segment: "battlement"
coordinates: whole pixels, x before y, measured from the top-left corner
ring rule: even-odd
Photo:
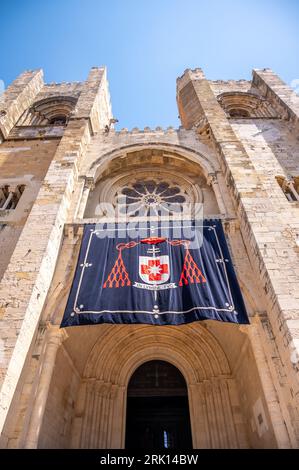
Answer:
[[[82,91],[84,83],[84,82],[77,81],[75,82],[53,82],[44,84],[42,91],[42,93],[54,93],[61,94],[63,93],[68,94],[72,94],[76,93],[78,94]]]
[[[181,76],[177,78],[176,83],[177,81],[177,89],[178,91],[182,89],[190,80],[198,80],[205,79],[204,73],[203,72],[201,68],[189,69],[188,67]]]
[[[142,129],[137,128],[139,127],[135,127],[131,129],[123,128],[119,131],[112,129],[109,132],[109,134],[113,133],[115,135],[119,135],[121,136],[126,134],[130,135],[143,134],[172,134],[180,131],[183,130],[182,127],[178,128],[174,128],[173,126],[170,126],[166,128],[160,127],[162,126],[158,126],[153,129],[149,127],[145,127]],[[108,132],[105,133],[108,134]]]

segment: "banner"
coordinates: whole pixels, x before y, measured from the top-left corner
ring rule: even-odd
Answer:
[[[85,226],[81,248],[72,286],[61,326],[66,326],[106,323],[128,324],[145,323],[155,325],[177,325],[207,319],[244,324],[249,323],[245,308],[228,249],[221,222],[217,220],[204,220],[200,226],[189,222],[192,237],[184,235],[189,226],[171,225],[147,225],[140,229],[130,231],[127,226],[101,227],[89,224]]]

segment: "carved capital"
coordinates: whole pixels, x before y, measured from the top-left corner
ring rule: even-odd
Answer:
[[[38,327],[37,335],[33,349],[32,356],[37,358],[41,355],[45,337],[45,335],[47,331],[47,324],[43,322],[41,322]]]
[[[68,338],[68,334],[64,328],[60,328],[58,325],[54,325],[49,322],[46,327],[47,329],[48,342],[55,343],[58,347]]]
[[[240,230],[240,223],[238,219],[233,219],[229,220],[225,220],[224,224],[224,228],[226,232],[226,233],[235,234],[236,232],[236,231]]]
[[[84,188],[86,188],[90,190],[94,190],[95,186],[94,178],[90,177],[86,177],[85,180],[84,184]]]
[[[218,184],[217,174],[215,173],[209,173],[207,179],[207,183],[210,187],[211,186],[214,184]]]

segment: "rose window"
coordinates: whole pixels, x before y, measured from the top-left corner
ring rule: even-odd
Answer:
[[[156,216],[170,215],[182,212],[183,208],[182,204],[186,203],[189,198],[188,197],[187,193],[173,183],[163,181],[146,180],[144,181],[137,181],[121,189],[117,194],[117,202],[120,215],[121,214],[126,214],[130,216],[147,216],[151,215]]]

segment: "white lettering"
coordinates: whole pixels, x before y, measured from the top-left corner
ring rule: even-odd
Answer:
[[[176,288],[178,286],[174,283],[172,283],[161,285],[150,285],[142,283],[136,282],[133,285],[133,287],[141,288],[149,290],[163,290],[172,288]]]
[[[108,453],[107,457],[101,457],[100,460],[100,464],[105,465],[125,465],[129,468],[131,468],[133,464],[134,460],[134,457],[125,457],[127,456],[121,457],[123,456],[116,457],[112,456],[109,454]]]

